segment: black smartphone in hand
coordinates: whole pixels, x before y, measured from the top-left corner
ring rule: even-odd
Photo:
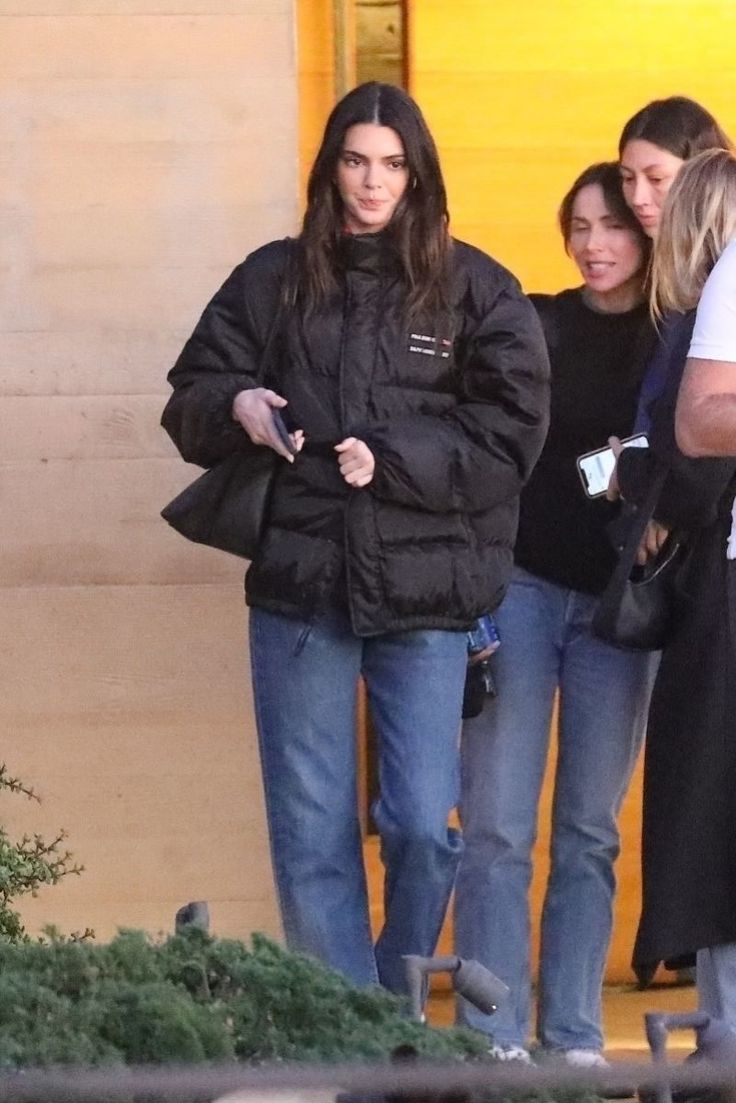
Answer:
[[[281,442],[291,455],[296,455],[298,451],[291,438],[286,427],[284,420],[280,412],[277,408],[272,408],[272,415],[274,427]]]

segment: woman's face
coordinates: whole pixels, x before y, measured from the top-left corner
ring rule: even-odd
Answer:
[[[580,189],[573,202],[569,239],[567,243],[568,250],[580,271],[586,286],[601,305],[630,291],[640,289],[643,252],[636,232],[622,222],[607,206],[602,187],[598,184],[589,184]]]
[[[372,123],[355,124],[347,130],[338,162],[335,180],[344,208],[346,229],[355,234],[379,232],[388,225],[407,187],[408,181],[408,166],[402,141],[398,134],[391,128]]]
[[[623,191],[627,203],[641,224],[644,231],[651,238],[656,238],[663,202],[684,160],[670,152],[643,139],[635,139],[628,142],[623,150],[620,163]]]

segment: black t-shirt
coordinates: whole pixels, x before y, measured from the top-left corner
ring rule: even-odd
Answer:
[[[548,581],[593,595],[604,590],[617,556],[604,531],[620,507],[604,498],[590,499],[586,496],[575,463],[580,454],[605,446],[610,435],[625,437],[632,433],[640,387],[654,336],[645,303],[625,313],[609,314],[594,311],[583,302],[581,289],[562,291],[558,296],[530,295],[542,318],[549,346],[552,375],[550,428],[543,452],[521,497],[520,520],[515,556],[518,565]]]

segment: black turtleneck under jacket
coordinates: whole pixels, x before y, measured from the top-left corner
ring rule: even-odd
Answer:
[[[339,286],[324,309],[307,315],[286,311],[281,355],[267,384],[287,399],[288,425],[304,429],[307,445],[292,465],[284,461],[275,485],[266,536],[245,577],[248,604],[309,620],[336,600],[347,605],[354,630],[359,636],[421,628],[461,629],[502,600],[510,571],[520,492],[542,447],[548,420],[548,359],[537,315],[512,275],[489,257],[466,243],[452,243],[454,317],[450,333],[427,317],[407,322],[400,313],[406,290],[387,234],[345,236]],[[174,389],[162,420],[185,460],[209,467],[235,450],[255,447],[231,415],[234,395],[257,384],[258,363],[274,317],[290,250],[286,239],[261,247],[237,267],[208,305],[168,378]],[[351,489],[342,478],[332,445],[351,435],[365,440],[376,458],[374,478],[366,488]]]

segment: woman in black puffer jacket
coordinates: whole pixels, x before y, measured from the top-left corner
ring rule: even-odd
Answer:
[[[274,866],[287,941],[338,968],[355,982],[404,989],[402,954],[433,952],[462,846],[446,819],[457,798],[457,741],[466,661],[464,628],[500,602],[507,584],[517,520],[518,496],[542,446],[547,423],[548,363],[539,323],[513,277],[488,256],[449,237],[445,192],[434,143],[414,102],[395,87],[372,83],[356,89],[335,106],[311,175],[303,230],[296,242],[275,241],[246,258],[211,301],[168,378],[174,389],[162,421],[186,460],[208,467],[238,449],[270,446],[285,458],[274,489],[266,534],[246,577],[254,690]],[[364,675],[379,741],[381,795],[374,810],[386,869],[386,923],[375,947],[371,940],[356,806],[355,701],[358,675]],[[274,368],[261,387],[257,368],[280,303],[284,304]],[[281,410],[298,453],[290,456],[273,425],[273,410]]]

